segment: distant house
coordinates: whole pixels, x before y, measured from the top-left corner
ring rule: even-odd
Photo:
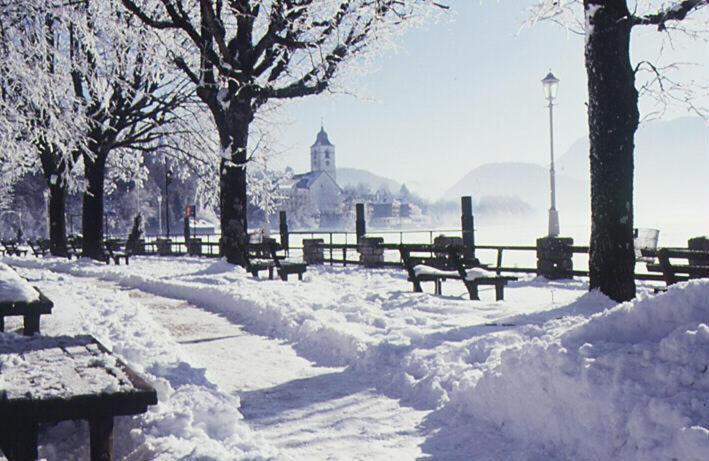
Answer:
[[[325,129],[322,127],[310,149],[311,171],[306,173],[293,175],[291,179],[283,183],[280,188],[282,194],[285,198],[282,208],[295,217],[301,216],[305,213],[312,217],[317,218],[318,224],[322,227],[335,226],[341,212],[343,197],[342,190],[336,182],[336,157],[335,146],[331,143]]]

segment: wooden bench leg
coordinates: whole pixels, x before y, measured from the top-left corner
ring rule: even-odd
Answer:
[[[298,274],[298,280],[301,281],[303,280],[303,274],[304,273],[300,272]]]
[[[269,276],[269,280],[273,280],[274,278],[274,274],[273,267],[269,267],[268,270]]]
[[[288,273],[284,271],[280,271],[280,274],[279,274],[282,281],[287,281]]]
[[[24,314],[24,323],[23,334],[26,336],[31,336],[36,333],[39,333],[40,329],[40,314]]]
[[[442,295],[442,281],[439,279],[435,280],[434,281],[434,294],[438,295]]]
[[[504,283],[499,283],[499,282],[495,284],[496,301],[499,301],[504,299]]]
[[[5,328],[5,325],[4,316],[0,316],[0,332],[4,332]]]
[[[38,452],[37,448],[38,442],[38,426],[36,422],[30,421],[14,421],[15,433],[11,436],[3,439],[2,444],[3,451],[8,461],[34,461],[38,459]]]
[[[474,282],[470,281],[469,281],[467,282],[466,283],[466,288],[468,289],[470,300],[479,300],[478,284]]]
[[[112,461],[113,457],[113,418],[110,416],[94,417],[89,421],[90,431],[90,461]]]

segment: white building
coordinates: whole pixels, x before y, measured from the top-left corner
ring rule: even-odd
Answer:
[[[316,221],[321,227],[333,224],[341,212],[342,202],[342,190],[336,182],[336,157],[335,146],[331,143],[325,130],[322,126],[315,142],[310,148],[311,172],[293,175],[291,180],[283,184],[281,190],[286,199],[283,208],[302,225],[311,225],[317,223],[305,219],[309,217]]]

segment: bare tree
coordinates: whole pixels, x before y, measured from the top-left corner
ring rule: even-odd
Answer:
[[[592,223],[589,264],[591,289],[597,289],[617,301],[629,300],[635,297],[633,231],[633,201],[634,137],[640,120],[636,82],[636,74],[639,68],[632,65],[630,54],[631,32],[637,26],[654,26],[661,32],[669,30],[672,25],[687,19],[709,4],[709,0],[676,0],[657,7],[653,1],[629,2],[625,0],[541,0],[536,11],[539,17],[567,23],[575,8],[583,5],[586,38],[585,59],[588,81],[588,113],[590,145],[590,165],[592,204]]]
[[[202,101],[210,110],[218,132],[221,150],[220,168],[220,209],[223,246],[227,260],[233,263],[241,263],[237,245],[247,239],[247,186],[246,167],[249,149],[249,128],[258,110],[269,101],[296,98],[320,93],[328,89],[342,66],[394,31],[411,22],[433,6],[441,6],[431,0],[136,0],[122,0],[126,7],[148,25],[162,31],[172,32],[172,55],[174,62],[193,82]]]
[[[52,3],[44,0],[25,0],[0,3],[0,40],[4,58],[0,66],[0,84],[2,91],[0,106],[0,136],[3,150],[4,178],[17,178],[27,173],[41,169],[49,190],[49,231],[52,255],[66,255],[65,202],[67,191],[72,185],[76,186],[72,172],[81,144],[81,133],[86,127],[81,107],[75,104],[71,96],[70,64],[67,54],[62,51],[57,28],[58,23]]]

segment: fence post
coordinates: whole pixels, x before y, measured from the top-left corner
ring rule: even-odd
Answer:
[[[362,203],[356,203],[356,229],[357,243],[366,233],[366,222],[364,204]]]
[[[461,199],[461,205],[462,213],[461,217],[464,257],[469,258],[475,257],[474,219],[472,209],[472,200],[470,196],[463,196]]]
[[[279,211],[279,224],[281,245],[286,252],[287,255],[289,255],[289,233],[288,229],[286,211]]]

